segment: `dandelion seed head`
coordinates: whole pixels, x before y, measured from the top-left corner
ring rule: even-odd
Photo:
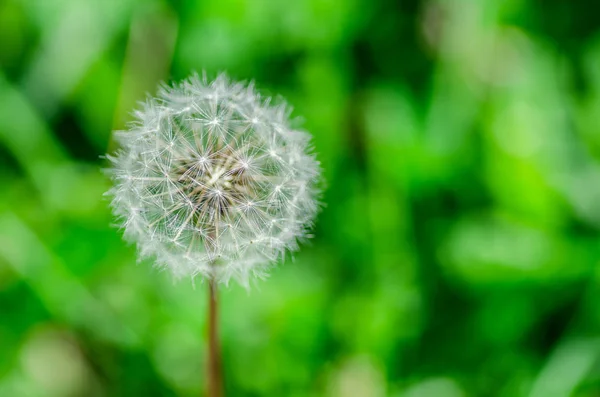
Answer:
[[[283,258],[286,252],[298,249],[298,241],[307,237],[318,209],[317,199],[320,167],[311,150],[309,133],[291,128],[289,120],[289,111],[285,105],[273,106],[269,99],[262,99],[252,85],[231,82],[224,74],[211,81],[194,76],[178,85],[161,88],[157,98],[148,99],[141,110],[134,112],[135,120],[129,130],[115,133],[122,148],[113,156],[108,156],[113,166],[109,172],[115,184],[111,190],[113,212],[121,221],[125,238],[136,243],[140,259],[153,258],[158,266],[168,269],[176,277],[201,277],[222,282],[235,278],[246,286],[251,275],[263,276],[267,268]]]

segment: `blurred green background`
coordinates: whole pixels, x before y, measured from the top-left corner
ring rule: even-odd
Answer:
[[[136,266],[135,249],[122,241],[103,195],[110,185],[100,170],[107,165],[99,156],[114,149],[110,131],[124,127],[134,106],[163,81],[174,81],[204,68],[211,77],[224,70],[237,80],[253,79],[264,93],[286,97],[311,133],[328,182],[314,240],[248,292],[236,284],[222,290],[221,326],[227,396],[322,396],[335,397],[600,396],[600,8],[595,1],[537,0],[287,0],[1,0],[0,11],[0,396],[198,396],[204,391],[206,285],[174,280],[145,263]]]

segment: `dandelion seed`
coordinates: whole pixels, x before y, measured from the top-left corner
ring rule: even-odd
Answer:
[[[115,134],[122,148],[113,156],[107,156],[112,163],[111,174],[115,186],[111,189],[113,211],[121,220],[125,238],[137,244],[140,258],[153,257],[158,266],[168,269],[177,277],[201,277],[218,282],[227,282],[233,277],[246,286],[251,275],[261,275],[287,252],[298,249],[298,241],[307,237],[318,208],[316,199],[320,174],[319,163],[311,152],[309,133],[291,128],[286,106],[273,106],[269,98],[262,99],[252,85],[231,82],[223,74],[211,82],[194,76],[178,85],[162,88],[157,98],[149,99],[135,115],[136,120],[128,131],[121,131]]]

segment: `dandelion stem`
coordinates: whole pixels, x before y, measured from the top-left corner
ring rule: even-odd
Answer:
[[[207,386],[207,397],[222,397],[223,393],[220,346],[219,342],[217,321],[218,315],[218,293],[216,284],[214,280],[210,280],[209,283],[209,303],[208,326],[208,337],[209,341],[208,352],[208,360],[207,367],[208,371]]]

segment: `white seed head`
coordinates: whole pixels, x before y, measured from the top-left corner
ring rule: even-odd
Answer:
[[[296,251],[300,239],[306,237],[318,209],[317,197],[320,167],[311,151],[309,133],[291,128],[286,105],[272,106],[269,99],[262,99],[252,85],[230,82],[224,74],[211,82],[194,76],[176,86],[162,88],[157,98],[149,99],[135,115],[136,119],[128,131],[118,131],[116,136],[122,148],[113,156],[108,156],[113,165],[109,172],[115,184],[111,190],[113,211],[122,222],[125,238],[137,244],[140,259],[152,257],[158,266],[168,269],[177,277],[198,276],[227,283],[233,276],[246,286],[251,275],[264,276],[266,268],[284,257],[286,251]]]

